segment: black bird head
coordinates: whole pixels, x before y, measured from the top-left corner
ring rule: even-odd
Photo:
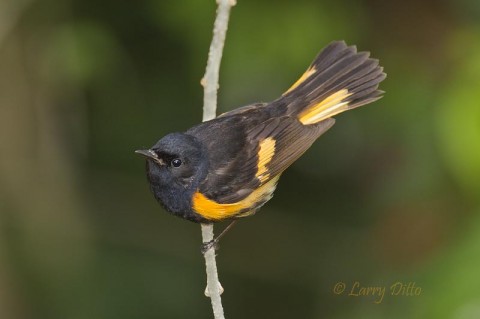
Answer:
[[[198,186],[200,180],[204,178],[208,169],[208,158],[202,144],[194,137],[190,135],[182,133],[171,133],[162,138],[152,147],[146,150],[137,150],[136,153],[146,157],[147,161],[146,167],[147,173],[147,177],[150,183],[152,192],[156,198],[169,212],[186,214],[191,211],[190,200],[192,195]]]

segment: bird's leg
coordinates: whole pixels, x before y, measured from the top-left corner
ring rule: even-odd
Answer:
[[[217,237],[212,240],[208,242],[204,242],[202,245],[201,250],[202,254],[205,254],[208,250],[212,249],[212,248],[216,250],[218,248],[217,246],[219,241],[233,226],[237,221],[238,220],[233,220]]]

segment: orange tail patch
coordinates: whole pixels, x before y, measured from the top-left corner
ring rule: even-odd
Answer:
[[[298,115],[298,118],[301,123],[305,125],[309,125],[318,123],[324,120],[349,109],[349,102],[347,101],[348,97],[352,95],[347,89],[342,89],[332,94],[320,102],[308,107]]]
[[[316,73],[316,70],[314,66],[312,66],[306,71],[305,71],[299,79],[285,92],[282,94],[285,95],[296,88],[302,83],[304,82],[309,78],[315,73]]]

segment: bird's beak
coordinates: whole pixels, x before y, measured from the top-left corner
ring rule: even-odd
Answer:
[[[143,156],[150,159],[154,160],[158,160],[158,156],[152,150],[148,149],[146,150],[136,150],[135,153]]]
[[[164,165],[165,164],[162,158],[159,158],[155,152],[149,149],[145,150],[136,150],[135,153],[145,157],[154,161],[160,165]]]

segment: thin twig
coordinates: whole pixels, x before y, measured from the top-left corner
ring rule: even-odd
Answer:
[[[235,0],[217,0],[218,5],[216,18],[214,23],[213,34],[213,38],[210,46],[207,65],[205,74],[201,82],[204,88],[203,121],[211,120],[216,117],[217,96],[219,73],[220,66],[231,7],[236,4]],[[223,290],[219,281],[216,263],[214,244],[213,247],[204,253],[207,277],[207,286],[205,294],[210,297],[213,311],[215,319],[224,319],[224,313],[221,301],[221,294]],[[202,234],[202,239],[205,244],[214,239],[213,224],[201,224]]]
[[[203,121],[211,120],[216,117],[217,97],[217,92],[218,88],[220,63],[221,61],[229,17],[231,7],[237,3],[233,0],[217,0],[218,6],[216,19],[214,23],[213,36],[209,51],[206,71],[201,83],[204,87]]]

